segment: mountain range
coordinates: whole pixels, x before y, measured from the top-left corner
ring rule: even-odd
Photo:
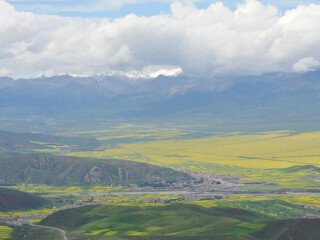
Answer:
[[[14,80],[10,78],[0,78],[0,110],[3,114],[0,123],[14,119],[22,119],[26,121],[32,121],[40,117],[47,119],[47,127],[53,123],[48,123],[48,119],[59,120],[66,124],[75,120],[79,122],[105,121],[140,122],[173,122],[210,122],[216,124],[247,124],[251,125],[264,124],[264,128],[270,124],[301,124],[307,126],[320,118],[320,111],[318,107],[320,102],[320,71],[301,74],[289,74],[277,73],[259,76],[199,77],[182,76],[168,77],[162,76],[152,79],[139,79],[117,76],[74,77],[68,75]]]

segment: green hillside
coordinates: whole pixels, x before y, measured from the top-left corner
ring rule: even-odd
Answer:
[[[167,168],[160,167],[144,163],[139,163],[130,161],[113,159],[109,160],[103,159],[83,158],[59,156],[47,155],[26,155],[16,157],[0,158],[0,163],[2,167],[0,169],[0,184],[19,184],[23,183],[28,184],[65,185],[106,185],[117,184],[140,183],[154,182],[155,179],[168,181],[183,180],[187,180],[192,179],[190,175]]]
[[[245,210],[233,208],[206,208],[196,205],[178,203],[180,204],[162,205],[108,205],[88,206],[80,208],[70,209],[57,212],[44,219],[40,224],[48,226],[54,226],[66,230],[70,239],[143,239],[147,240],[152,239],[163,239],[167,240],[180,239],[240,240],[313,240],[320,239],[320,219],[304,219],[276,220],[272,217]]]
[[[258,239],[273,240],[292,240],[290,239],[299,240],[316,240],[320,239],[320,219],[291,219],[289,220],[285,220],[275,221],[270,223],[264,228],[260,231],[254,234]]]
[[[49,226],[53,226],[64,229],[72,236],[80,234],[87,237],[84,239],[109,239],[107,235],[122,236],[147,236],[151,237],[166,236],[170,235],[183,237],[187,236],[216,237],[210,239],[234,239],[234,232],[239,231],[245,235],[243,239],[252,239],[246,236],[256,229],[260,230],[264,225],[254,223],[255,220],[266,220],[271,218],[256,213],[239,209],[213,208],[208,209],[200,206],[188,204],[173,204],[164,206],[132,206],[110,205],[90,206],[62,211],[57,212],[43,220],[41,224]],[[163,238],[164,239],[175,239],[171,237]]]
[[[3,188],[0,188],[0,211],[3,212],[16,210],[27,209],[39,208],[42,207],[47,206],[51,203],[49,201],[41,197],[23,192],[15,190]]]
[[[316,172],[320,172],[320,168],[316,166],[310,165],[305,165],[301,166],[295,166],[283,169],[281,170],[284,172],[291,173],[307,170]]]
[[[20,239],[27,240],[62,240],[62,236],[60,232],[56,230],[48,228],[44,228],[32,225],[24,225],[22,226],[16,227],[12,233],[11,236],[10,240],[22,240]]]

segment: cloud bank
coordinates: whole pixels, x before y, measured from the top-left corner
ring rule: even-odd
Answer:
[[[320,69],[320,5],[315,4],[300,6],[281,14],[276,7],[262,4],[256,0],[248,0],[242,3],[233,11],[221,3],[216,3],[203,10],[198,9],[191,3],[176,2],[171,4],[171,13],[148,17],[141,17],[130,15],[116,20],[75,18],[37,14],[19,11],[7,2],[0,0],[0,75],[20,76],[44,73],[48,75],[61,74],[88,75],[105,74],[115,72],[142,72],[152,77],[153,72],[160,72],[164,74],[171,72],[177,73],[182,69],[185,74],[194,75],[256,75],[273,72],[306,72]]]

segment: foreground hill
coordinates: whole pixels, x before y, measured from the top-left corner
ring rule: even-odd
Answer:
[[[70,239],[140,239],[149,240],[153,239],[176,240],[174,239],[237,240],[315,240],[320,239],[320,219],[304,219],[276,220],[271,217],[260,214],[250,211],[233,208],[206,208],[195,205],[179,203],[165,206],[153,205],[108,205],[88,206],[80,208],[70,209],[57,212],[44,219],[40,224],[47,226],[54,226],[66,230]]]
[[[253,235],[258,236],[258,239],[264,239],[287,240],[316,240],[320,239],[320,219],[291,219],[289,220],[285,220],[275,221],[270,223],[264,228],[260,231]]]
[[[148,206],[142,205],[129,206],[109,204],[111,205],[90,206],[62,211],[57,212],[44,219],[41,223],[42,225],[53,226],[64,229],[69,233],[70,239],[111,239],[107,235],[121,236],[121,239],[143,239],[148,236],[146,239],[196,239],[210,239],[214,240],[223,239],[227,240],[236,239],[253,239],[246,235],[256,228],[260,229],[263,225],[250,224],[254,221],[260,219],[268,220],[269,218],[256,213],[239,209],[209,208],[209,209],[195,205],[187,204],[176,204],[163,206],[151,205]],[[245,235],[241,238],[236,238],[234,233],[242,231]],[[248,222],[247,226],[241,227],[241,224]]]
[[[0,184],[19,184],[23,183],[30,184],[61,185],[97,185],[101,184],[106,185],[117,184],[140,183],[150,183],[156,180],[173,181],[190,180],[192,177],[187,174],[170,169],[144,163],[140,163],[124,160],[83,158],[59,156],[47,155],[26,155],[16,157],[0,158]]]
[[[1,188],[0,189],[0,211],[11,211],[16,210],[27,209],[38,208],[46,206],[50,204],[51,203],[47,200],[38,196],[31,194],[11,189]]]

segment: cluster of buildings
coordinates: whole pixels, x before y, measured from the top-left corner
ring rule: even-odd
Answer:
[[[21,226],[26,224],[30,224],[29,223],[27,220],[20,218],[19,219],[11,220],[2,221],[1,223],[5,225],[12,226],[17,226],[15,227]]]
[[[129,185],[130,190],[137,191],[150,191],[155,189],[160,190],[158,189],[165,190],[189,190],[197,188],[216,189],[230,189],[237,188],[242,184],[239,184],[239,179],[245,176],[240,175],[218,175],[210,173],[196,173],[184,171],[193,177],[194,179],[190,181],[169,182],[163,181],[156,181],[152,183],[139,184],[133,184]]]
[[[30,224],[29,219],[40,219],[44,217],[43,215],[37,214],[34,214],[30,215],[19,216],[11,217],[1,217],[0,220],[1,224],[7,225],[10,226],[20,226],[28,224]]]
[[[303,205],[298,205],[303,208],[310,209],[320,212],[320,207],[318,206]]]
[[[314,210],[317,213],[307,213],[303,214],[303,216],[301,217],[310,219],[319,218],[320,208],[319,206],[302,205],[297,205],[300,207],[306,209]]]
[[[153,203],[166,204],[175,202],[190,201],[195,201],[214,200],[220,200],[225,198],[227,198],[223,196],[211,195],[192,194],[186,194],[188,195],[183,195],[183,196],[178,198],[172,199],[161,198],[157,199],[145,199],[139,202],[146,203]]]
[[[71,208],[84,206],[93,205],[97,205],[103,203],[103,201],[94,201],[94,198],[89,198],[91,199],[78,201],[68,205],[61,207],[60,210]]]

